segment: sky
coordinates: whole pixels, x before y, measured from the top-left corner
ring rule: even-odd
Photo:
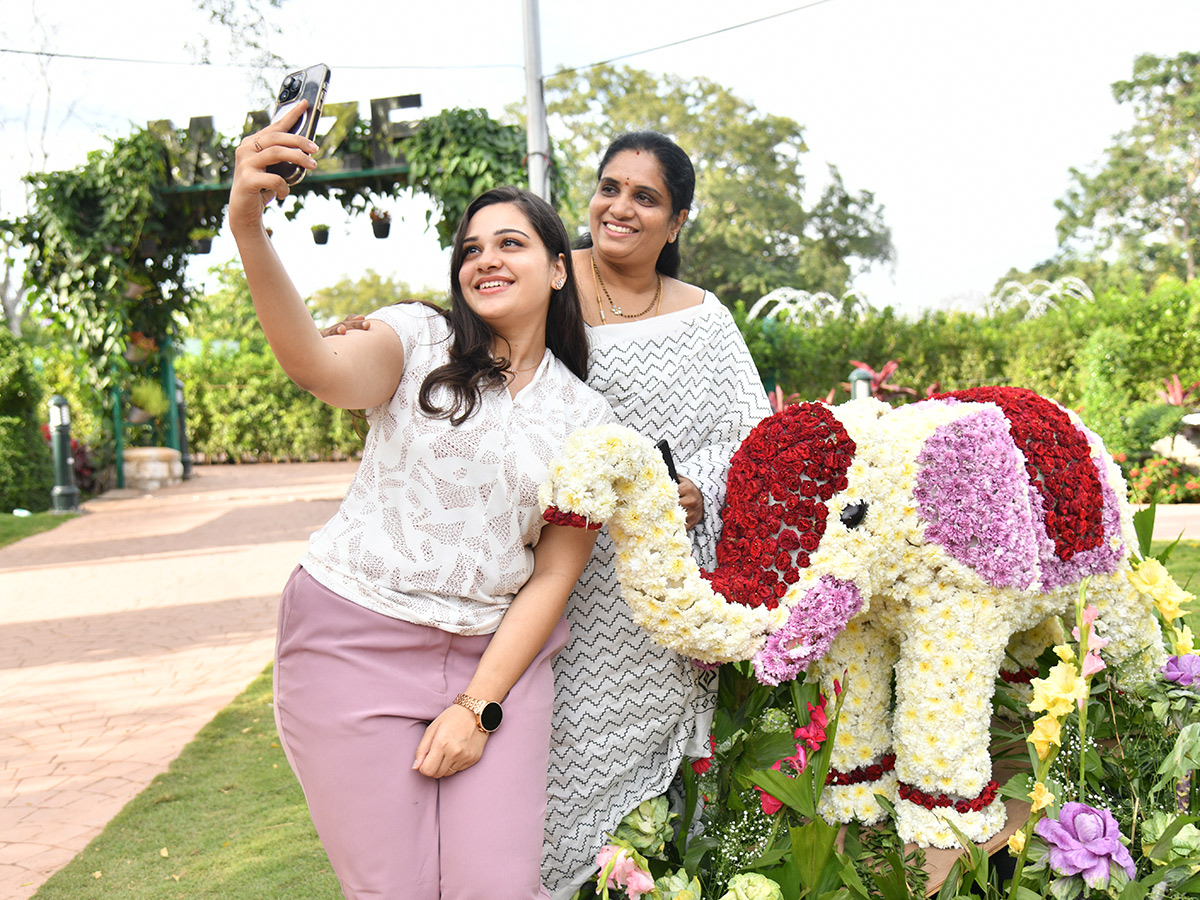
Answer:
[[[808,150],[802,167],[816,188],[828,162],[837,165],[849,190],[872,190],[893,233],[896,261],[857,278],[854,287],[872,303],[914,314],[931,307],[977,307],[1010,268],[1028,269],[1056,251],[1056,202],[1070,187],[1070,168],[1095,168],[1116,133],[1131,126],[1131,111],[1112,100],[1111,83],[1129,77],[1138,54],[1169,56],[1197,48],[1187,39],[1200,33],[1200,4],[1194,0],[1015,0],[1002,4],[957,0],[790,0],[596,2],[539,0],[543,72],[612,60],[656,73],[712,78],[765,113],[791,117],[804,126]],[[19,212],[23,199],[19,178],[27,171],[66,169],[82,163],[88,152],[150,120],[212,115],[219,131],[237,135],[248,110],[266,108],[271,94],[245,66],[196,64],[195,47],[207,36],[216,64],[230,60],[230,37],[186,0],[126,0],[116,8],[74,0],[7,0],[0,28],[0,49],[125,59],[114,62],[0,52],[0,213]],[[450,4],[285,0],[271,17],[281,30],[261,37],[289,66],[267,74],[273,84],[289,70],[325,61],[332,69],[329,102],[358,101],[366,115],[370,98],[421,93],[423,102],[414,119],[451,107],[484,107],[494,116],[525,97],[522,0],[457,0]],[[364,218],[349,220],[337,206],[311,205],[290,223],[275,209],[274,241],[299,288],[306,294],[371,269],[415,286],[445,287],[448,257],[425,226],[425,203],[408,199],[394,204],[392,237],[375,241]],[[190,276],[199,287],[208,283],[207,267],[237,255],[232,239],[223,232],[209,257],[197,257]],[[333,226],[329,245],[314,247],[308,227],[319,220]]]

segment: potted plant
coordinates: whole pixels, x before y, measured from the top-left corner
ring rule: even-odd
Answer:
[[[313,238],[316,244],[323,245],[327,243],[329,235],[329,226],[325,224],[315,224],[311,226]]]
[[[157,381],[147,378],[142,378],[134,382],[130,390],[130,400],[131,406],[129,420],[132,424],[144,424],[166,413],[169,408],[169,401],[161,386]]]
[[[127,361],[135,363],[144,362],[150,355],[158,349],[155,340],[139,331],[135,331],[129,334],[126,348],[123,355]]]
[[[211,251],[212,241],[216,234],[216,230],[211,228],[203,227],[197,227],[190,230],[188,236],[191,243],[191,247],[192,251],[198,254],[207,254]]]
[[[376,238],[381,239],[388,237],[390,229],[390,213],[385,210],[381,210],[377,208],[371,208],[369,211],[373,231]]]

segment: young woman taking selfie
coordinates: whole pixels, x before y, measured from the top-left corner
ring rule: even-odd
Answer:
[[[359,468],[338,513],[313,536],[281,599],[275,670],[275,711],[280,737],[346,898],[539,897],[553,679],[550,662],[568,639],[563,607],[591,552],[594,532],[544,523],[535,499],[549,462],[578,423],[612,420],[604,399],[586,386],[587,348],[565,230],[550,206],[514,188],[488,192],[472,202],[454,237],[448,312],[420,304],[395,304],[371,314],[372,328],[323,339],[264,231],[262,198],[286,198],[287,185],[265,167],[285,161],[312,168],[313,144],[286,131],[300,108],[242,142],[238,149],[228,214],[260,321],[280,365],[296,383],[332,405],[365,410],[369,427]]]

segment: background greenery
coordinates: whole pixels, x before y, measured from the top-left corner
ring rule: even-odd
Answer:
[[[846,188],[835,168],[816,177],[806,167],[803,125],[758,109],[719,84],[608,65],[550,77],[545,93],[554,145],[556,199],[568,223],[583,229],[600,153],[615,133],[651,127],[675,136],[698,167],[695,209],[681,243],[684,277],[714,291],[734,309],[766,386],[803,399],[840,398],[854,359],[879,371],[891,365],[889,400],[904,402],[929,392],[1000,383],[1024,386],[1076,409],[1126,464],[1135,499],[1200,500],[1195,471],[1154,462],[1150,444],[1176,432],[1197,398],[1160,399],[1164,379],[1177,375],[1185,387],[1200,381],[1200,296],[1193,277],[1200,210],[1194,185],[1200,161],[1194,126],[1200,107],[1200,53],[1138,57],[1130,78],[1113,84],[1114,99],[1133,108],[1135,125],[1115,138],[1104,160],[1091,171],[1072,170],[1070,188],[1060,202],[1060,253],[1029,271],[1011,271],[999,281],[1043,289],[1047,278],[1079,277],[1096,292],[1059,293],[1052,302],[999,303],[972,311],[929,311],[908,317],[843,294],[856,272],[892,258],[885,212],[869,190]],[[126,398],[133,379],[154,375],[166,342],[172,341],[188,407],[188,436],[193,456],[210,460],[305,459],[353,455],[361,445],[352,416],[322,406],[282,376],[257,328],[240,273],[233,264],[220,267],[216,290],[197,298],[182,278],[194,230],[221,224],[223,198],[194,202],[169,193],[170,161],[154,133],[137,130],[72,172],[29,175],[31,213],[20,222],[0,223],[0,237],[30,247],[22,315],[5,314],[22,352],[4,355],[0,395],[17,413],[0,406],[0,482],[35,509],[43,502],[46,457],[23,423],[43,421],[51,392],[70,400],[74,432],[101,473],[113,457],[112,384]],[[420,191],[435,199],[442,241],[471,197],[492,184],[524,180],[522,127],[492,121],[480,110],[449,110],[424,120],[402,146],[410,168],[407,182],[346,189],[337,197],[351,212],[364,212],[384,192]],[[320,324],[415,295],[408,286],[369,273],[316,292],[309,305]],[[747,309],[779,287],[824,300],[778,318],[749,318]],[[159,343],[146,363],[126,359],[134,331]],[[161,424],[122,435],[133,443],[160,438]],[[305,184],[305,190],[338,194],[336,189]],[[227,153],[216,162],[228,174]]]

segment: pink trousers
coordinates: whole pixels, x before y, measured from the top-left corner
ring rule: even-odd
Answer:
[[[460,773],[441,779],[428,778],[410,768],[427,724],[448,706],[470,681],[491,635],[464,636],[405,622],[367,610],[323,587],[301,568],[296,568],[281,598],[274,675],[275,717],[283,749],[303,789],[316,828],[347,900],[474,900],[529,900],[547,896],[540,877],[546,797],[546,776],[553,691],[551,660],[568,639],[565,618],[504,701],[504,722],[488,739],[480,762]]]

